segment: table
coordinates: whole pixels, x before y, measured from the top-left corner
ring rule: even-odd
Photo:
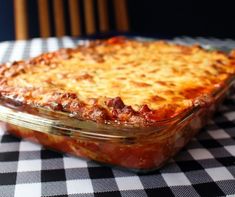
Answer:
[[[12,197],[67,196],[73,197],[78,196],[88,197],[93,196],[98,197],[113,196],[111,197],[128,196],[197,196],[235,196],[235,91],[233,91],[215,115],[212,121],[175,157],[166,166],[151,174],[142,175],[102,166],[94,162],[73,157],[47,150],[39,145],[23,140],[19,139],[0,131],[0,197]],[[55,38],[43,39],[38,38],[27,41],[4,42],[0,43],[0,61],[3,62],[29,58],[37,55],[43,52],[56,50],[61,47],[72,47],[77,44],[81,44],[87,41],[69,37],[63,37],[59,39]],[[227,50],[231,48],[235,48],[235,41],[229,39],[225,40],[182,37],[173,39],[174,42],[183,43],[189,43],[198,42],[206,46],[210,45]]]

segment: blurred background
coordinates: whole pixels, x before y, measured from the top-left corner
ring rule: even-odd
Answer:
[[[194,0],[182,1],[158,0],[125,0],[128,17],[128,28],[117,31],[115,28],[115,19],[114,9],[116,4],[111,0],[107,0],[107,5],[109,16],[109,30],[104,33],[96,32],[90,33],[89,36],[105,35],[115,35],[121,33],[127,33],[133,35],[138,35],[162,38],[170,38],[178,36],[189,36],[196,37],[201,36],[206,37],[229,38],[235,38],[235,24],[234,26],[235,14],[233,1],[206,1],[202,2]],[[26,5],[25,10],[27,18],[28,31],[27,38],[40,37],[38,9],[38,2],[46,0],[0,0],[0,25],[1,29],[0,34],[0,41],[11,40],[16,39],[16,35],[14,2],[18,2],[20,5],[23,1]],[[60,0],[64,9],[63,15],[65,23],[65,35],[71,35],[71,29],[69,5],[68,0]],[[58,36],[53,19],[54,0],[49,0],[47,1],[50,19],[49,23],[50,29],[50,36]],[[80,18],[84,18],[84,12],[82,8],[87,0],[78,0],[80,5],[78,9]],[[99,0],[92,0],[94,8],[94,17],[97,21],[98,14],[95,8],[97,7]],[[89,35],[85,32],[85,28],[81,28],[81,34],[78,36],[85,36]],[[84,21],[80,23],[83,27],[85,26]],[[95,29],[99,28],[96,24]]]

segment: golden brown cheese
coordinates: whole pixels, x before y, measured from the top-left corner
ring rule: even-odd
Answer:
[[[143,42],[121,38],[113,38],[105,41],[94,41],[86,46],[80,46],[75,49],[63,49],[56,52],[44,54],[25,62],[16,62],[11,65],[7,64],[2,66],[0,71],[1,75],[0,80],[0,94],[2,98],[7,97],[21,102],[28,105],[39,106],[43,106],[58,110],[76,114],[78,118],[89,119],[96,121],[114,121],[136,123],[156,122],[161,119],[172,117],[192,106],[194,101],[199,97],[206,94],[210,94],[217,89],[223,86],[224,81],[234,74],[234,58],[217,51],[207,51],[198,46],[185,46],[158,41],[147,42]]]

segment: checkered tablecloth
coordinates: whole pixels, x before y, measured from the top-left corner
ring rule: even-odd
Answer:
[[[110,196],[115,197],[124,196],[122,197],[169,196],[235,196],[235,91],[233,91],[215,115],[212,121],[175,157],[165,166],[159,170],[151,174],[141,175],[108,167],[102,166],[93,162],[65,155],[45,149],[39,145],[22,140],[0,131],[0,197],[28,197],[51,196],[63,197],[68,196],[73,197],[77,196],[88,197],[88,196],[103,197]],[[41,39],[35,39],[28,41],[4,42],[0,44],[0,61],[3,62],[24,59],[40,54],[41,52],[52,51],[62,47],[69,47],[86,42],[81,40],[68,37],[64,37],[60,39],[52,38],[43,40]],[[189,43],[198,42],[206,45],[210,45],[227,50],[231,48],[235,48],[235,41],[231,40],[206,39],[202,38],[193,39],[186,37],[173,39],[180,43],[184,42]]]

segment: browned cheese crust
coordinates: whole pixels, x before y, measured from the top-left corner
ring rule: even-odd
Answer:
[[[39,56],[26,61],[20,61],[11,63],[7,63],[0,66],[0,98],[9,100],[25,106],[41,107],[58,111],[63,111],[79,119],[86,120],[91,120],[97,122],[116,122],[121,124],[140,125],[151,125],[161,120],[174,117],[193,106],[195,101],[205,95],[210,95],[218,89],[223,87],[226,80],[234,75],[235,58],[234,51],[230,55],[217,51],[208,51],[197,45],[190,46],[186,46],[159,41],[144,42],[117,37],[102,41],[92,41],[85,45],[72,49],[61,49],[55,52],[45,53]]]

